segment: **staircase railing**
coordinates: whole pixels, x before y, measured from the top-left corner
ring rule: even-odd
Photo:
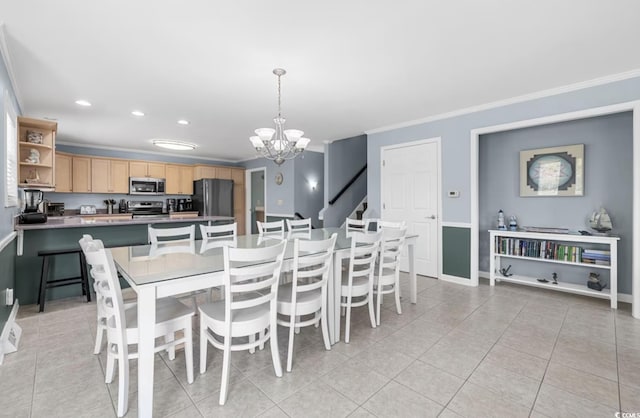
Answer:
[[[365,164],[347,183],[336,195],[333,199],[329,200],[329,204],[332,205],[340,198],[359,177],[363,173],[365,172],[367,168],[367,164]]]

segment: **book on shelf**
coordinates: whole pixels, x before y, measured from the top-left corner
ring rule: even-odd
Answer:
[[[602,250],[590,249],[586,249],[585,252],[586,253],[598,255],[606,255],[610,256],[611,252],[608,250]]]

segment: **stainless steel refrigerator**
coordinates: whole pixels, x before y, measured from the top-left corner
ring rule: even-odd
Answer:
[[[203,179],[194,181],[194,194],[192,198],[193,209],[198,211],[199,216],[234,216],[233,193],[233,181],[220,179]]]

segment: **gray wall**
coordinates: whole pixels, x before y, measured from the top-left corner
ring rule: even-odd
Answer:
[[[538,226],[563,227],[575,230],[588,230],[587,220],[591,213],[602,206],[606,208],[611,217],[614,228],[613,233],[620,236],[619,247],[619,292],[631,294],[632,198],[632,177],[633,125],[632,114],[628,112],[618,114],[484,135],[479,138],[479,169],[480,271],[489,271],[489,238],[488,229],[495,229],[498,209],[503,209],[507,221],[509,216],[516,215],[520,226]],[[584,143],[585,160],[584,181],[585,191],[584,196],[568,197],[519,197],[519,151],[523,150]],[[557,272],[561,280],[583,284],[587,277],[589,269],[539,263],[520,263],[516,260],[508,260],[508,264],[513,264],[512,273],[548,277],[551,272]]]
[[[313,227],[321,227],[320,222],[318,219],[318,214],[323,207],[324,197],[324,154],[314,152],[308,153],[305,152],[305,159],[295,161],[295,189],[294,194],[295,198],[294,209],[304,217],[311,218]],[[312,183],[317,183],[315,189],[310,188]]]
[[[640,77],[611,83],[485,110],[430,122],[368,135],[368,205],[380,213],[380,147],[436,137],[442,137],[442,172],[443,222],[470,222],[470,143],[470,133],[472,129],[546,116],[636,100],[640,99]],[[460,198],[452,199],[445,198],[447,190],[460,190]]]
[[[640,99],[640,77],[628,79],[516,103],[406,127],[368,135],[368,202],[370,207],[380,213],[380,149],[384,146],[437,137],[442,137],[442,195],[443,207],[442,220],[446,222],[469,223],[471,218],[470,191],[471,187],[470,166],[470,133],[472,129],[501,124],[632,101]],[[445,197],[448,190],[460,190],[460,197],[453,199]],[[631,174],[619,181],[632,183]],[[593,208],[586,208],[582,213],[588,212]],[[620,259],[622,263],[627,261]]]
[[[294,161],[287,161],[278,167],[273,161],[263,158],[257,158],[255,159],[242,162],[241,165],[246,169],[266,167],[266,173],[265,177],[266,187],[266,215],[273,214],[284,215],[292,217],[294,213]],[[278,172],[283,173],[283,182],[280,186],[275,183],[275,177]],[[310,151],[305,151],[304,154],[308,153]]]
[[[5,90],[8,91],[10,97],[18,116],[21,114],[20,109],[16,100],[15,96],[4,61],[4,56],[0,61],[0,136],[1,140],[0,149],[0,161],[2,161],[0,167],[2,171],[0,175],[0,241],[13,231],[13,220],[18,212],[18,207],[5,208],[4,202],[6,191],[6,165],[7,157],[5,148],[6,136],[6,127],[4,97]]]
[[[329,205],[328,201],[334,197],[367,162],[367,135],[362,135],[333,142],[325,146],[325,202],[324,227],[336,227],[342,225],[345,219],[367,195],[367,172],[363,173],[358,179],[339,199],[334,205]]]

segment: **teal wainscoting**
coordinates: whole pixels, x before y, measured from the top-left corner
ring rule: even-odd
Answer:
[[[15,265],[16,243],[15,237],[0,253],[0,294],[4,295],[3,291],[8,288],[15,288]],[[0,333],[4,328],[5,324],[11,312],[12,306],[6,306],[3,299],[0,303]]]
[[[445,226],[443,229],[443,247],[442,251],[443,257],[443,274],[463,278],[470,279],[470,229],[463,227],[449,227]]]
[[[106,247],[111,247],[135,245],[143,245],[147,243],[147,224],[142,224],[92,227],[65,228],[44,230],[26,230],[24,236],[24,248],[22,256],[15,256],[15,245],[13,252],[15,259],[16,278],[15,282],[16,294],[20,301],[21,305],[33,304],[37,302],[42,262],[42,258],[37,255],[38,251],[72,248],[79,248],[78,241],[84,234],[90,234],[96,239],[102,240]],[[79,272],[78,254],[54,256],[50,267],[50,278],[58,278],[78,276]],[[46,298],[48,300],[81,295],[81,285],[48,288]],[[184,222],[179,223],[170,223],[158,225],[158,228],[186,226]],[[196,239],[200,237],[198,224],[206,224],[206,222],[196,222]]]

